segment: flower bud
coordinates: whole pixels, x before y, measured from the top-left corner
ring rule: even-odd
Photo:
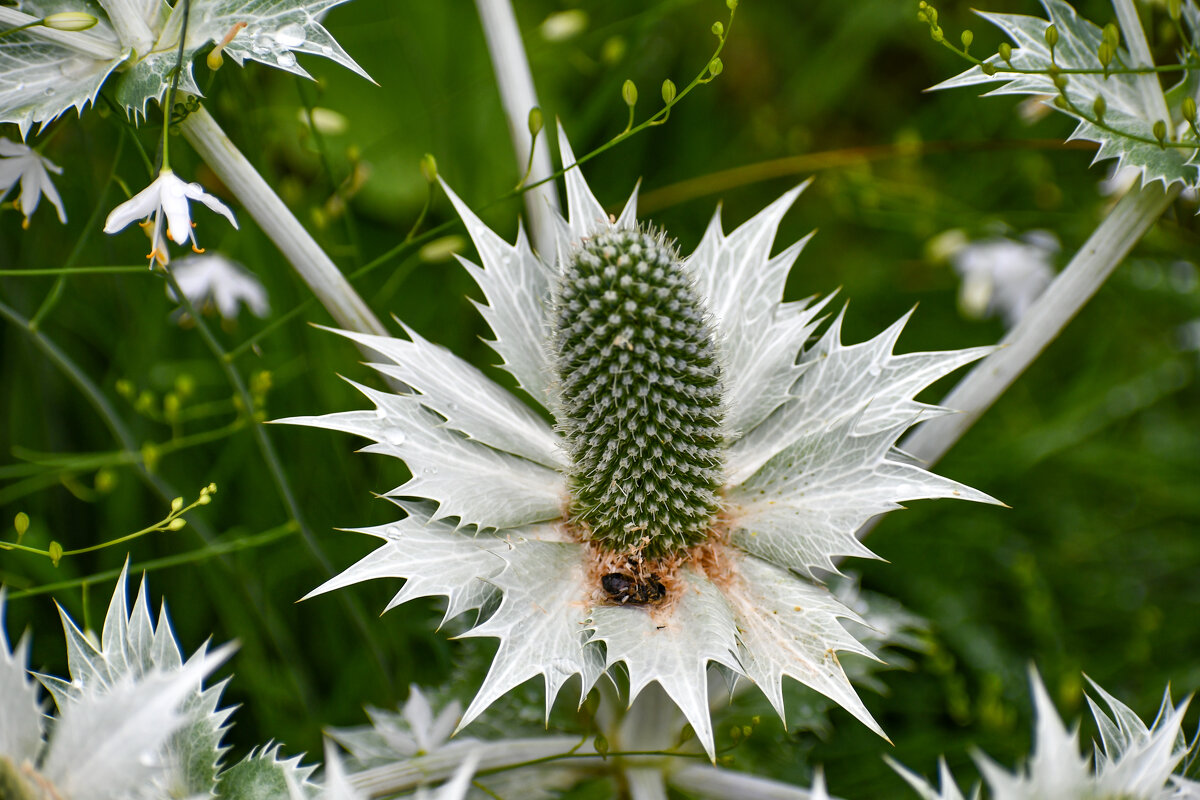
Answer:
[[[173,531],[177,531],[183,528],[187,525],[187,521],[181,517],[177,517],[169,522],[166,529]]]
[[[42,20],[42,25],[56,30],[73,32],[87,30],[95,26],[98,22],[98,18],[86,12],[70,11],[51,14]]]
[[[711,59],[709,66],[709,72],[712,77],[718,76],[723,70],[723,61],[718,57]]]
[[[436,182],[438,174],[436,160],[432,154],[426,153],[420,160],[419,164],[422,175],[429,185]]]
[[[992,63],[985,62],[980,65],[981,70],[984,74],[988,76],[992,76],[997,73],[997,69]]]
[[[1097,95],[1093,104],[1093,111],[1098,121],[1103,119],[1107,107],[1105,99],[1102,95]]]
[[[1059,40],[1059,34],[1055,25],[1051,24],[1047,28],[1044,35],[1046,43],[1052,50],[1057,44]]]
[[[1167,4],[1168,14],[1173,21],[1179,21],[1181,14],[1181,0],[1168,0]]]
[[[973,41],[973,33],[970,29],[962,31],[961,40],[964,50],[968,50]]]
[[[15,516],[13,525],[19,540],[25,533],[28,529],[30,524],[30,517],[24,512],[18,512]]]
[[[944,41],[944,31],[939,27],[935,26],[930,29],[931,37],[935,42],[940,43]]]
[[[1190,96],[1186,96],[1181,103],[1181,111],[1186,121],[1194,123],[1196,119],[1197,111],[1197,105],[1195,100]]]
[[[711,31],[716,37],[723,37],[724,33],[724,26],[722,22],[717,21],[712,24]]]
[[[1152,130],[1154,137],[1157,139],[1161,146],[1165,141],[1167,133],[1167,128],[1166,124],[1163,120],[1159,120],[1154,123]]]
[[[621,90],[623,100],[627,106],[632,107],[636,104],[638,95],[636,85],[628,78],[624,83]]]
[[[738,6],[738,0],[726,0],[727,8],[731,11],[735,11]]]
[[[1003,60],[1011,67],[1012,48],[1010,44],[1006,42],[999,44],[998,53]]]
[[[1100,44],[1097,51],[1097,57],[1102,66],[1107,68],[1114,58],[1114,50],[1112,46],[1109,42],[1105,41]]]
[[[677,90],[675,84],[669,79],[665,79],[662,85],[662,98],[665,104],[670,105],[675,99],[677,95]]]
[[[1061,92],[1065,92],[1068,82],[1067,76],[1057,72],[1053,74],[1052,80],[1056,88]]]
[[[184,504],[184,499],[181,497],[175,497],[171,502],[171,508],[172,514],[181,510]]]
[[[57,567],[64,553],[62,545],[56,541],[51,541],[48,547],[48,554],[54,566]]]
[[[1104,41],[1110,44],[1114,50],[1120,45],[1120,32],[1118,26],[1114,23],[1110,22],[1104,27],[1102,35]]]
[[[527,126],[531,137],[536,137],[544,127],[544,116],[542,111],[539,106],[535,106],[530,109],[527,121]]]

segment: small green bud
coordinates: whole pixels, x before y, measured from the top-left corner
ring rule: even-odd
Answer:
[[[927,5],[924,10],[930,25],[936,27],[938,20],[938,12],[933,6]]]
[[[601,733],[599,733],[595,736],[593,745],[595,750],[603,757],[606,756],[610,749],[610,745],[606,737]]]
[[[1003,60],[1011,67],[1012,47],[1008,42],[999,44],[998,53]]]
[[[1167,4],[1168,14],[1173,21],[1179,21],[1181,14],[1181,0],[1168,0]]]
[[[1102,95],[1098,95],[1093,104],[1093,111],[1098,121],[1099,120],[1103,120],[1107,107],[1105,99]]]
[[[1118,27],[1115,23],[1109,22],[1104,28],[1102,34],[1103,41],[1110,43],[1114,50],[1119,47],[1120,41],[1120,32]]]
[[[677,95],[677,90],[675,84],[669,79],[665,79],[662,85],[662,98],[665,104],[671,104],[675,99]]]
[[[1197,105],[1195,100],[1190,96],[1186,96],[1181,103],[1181,111],[1186,121],[1194,123],[1197,115]]]
[[[1154,137],[1159,141],[1160,145],[1165,141],[1167,133],[1167,125],[1163,120],[1159,120],[1154,123],[1152,130]]]
[[[1059,34],[1055,25],[1051,24],[1047,28],[1044,35],[1046,43],[1052,50],[1057,44],[1059,40]]]
[[[717,21],[712,24],[711,31],[712,33],[719,38],[724,36],[724,27],[723,22]]]
[[[118,482],[117,474],[111,469],[105,468],[97,471],[93,483],[96,492],[107,493],[113,490]]]
[[[51,541],[48,547],[48,554],[54,566],[57,567],[64,553],[62,545],[56,541]]]
[[[1099,45],[1097,52],[1098,59],[1102,66],[1107,68],[1113,60],[1115,51],[1112,45],[1109,42],[1105,41]]]
[[[179,531],[187,525],[187,521],[183,517],[178,517],[171,520],[167,525],[167,529],[171,531]]]
[[[992,76],[997,73],[997,69],[992,63],[985,62],[980,65],[981,70],[984,74],[988,76]]]
[[[539,106],[535,106],[530,109],[527,121],[527,126],[531,137],[535,137],[544,129],[544,116],[542,111]]]
[[[930,29],[931,37],[935,42],[940,43],[944,41],[944,31],[939,27],[935,26]]]
[[[30,524],[30,519],[27,513],[23,512],[18,512],[14,518],[14,527],[18,540],[27,532]]]
[[[115,384],[115,389],[122,397],[131,398],[135,392],[135,386],[130,380],[122,378],[117,380]]]
[[[421,173],[425,180],[430,184],[436,183],[438,174],[436,159],[432,154],[426,153],[420,160],[419,165]]]
[[[621,90],[623,100],[627,106],[632,107],[636,104],[638,96],[636,85],[628,78],[624,83]]]
[[[98,18],[89,13],[76,11],[70,11],[51,14],[42,20],[42,26],[62,31],[83,31],[94,27],[98,22]]]
[[[184,504],[184,499],[181,497],[177,497],[172,500],[171,505],[171,512],[175,513],[181,510]]]
[[[735,11],[738,6],[738,0],[726,0],[727,8],[731,11]]]
[[[716,77],[723,72],[723,61],[718,57],[711,59],[709,66],[709,72],[712,77]]]
[[[1058,108],[1064,110],[1069,110],[1070,108],[1069,104],[1064,96],[1060,95],[1056,95],[1054,99],[1054,105]]]
[[[973,33],[970,29],[962,31],[961,39],[964,50],[968,50],[973,42]]]
[[[1060,73],[1054,73],[1052,79],[1055,86],[1060,92],[1065,92],[1068,82],[1067,76]]]

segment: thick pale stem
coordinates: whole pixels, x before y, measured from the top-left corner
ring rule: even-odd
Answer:
[[[155,37],[137,4],[131,0],[99,0],[101,6],[107,14],[123,46],[131,48],[140,56],[147,55],[154,46]]]
[[[97,60],[110,60],[120,57],[122,50],[116,43],[90,31],[76,32],[56,30],[38,25],[27,29],[24,32],[47,40]],[[7,7],[0,7],[0,30],[27,25],[42,19]]]
[[[687,764],[671,774],[668,779],[669,785],[687,794],[717,800],[746,800],[751,797],[757,800],[812,800],[814,796],[810,790],[755,776],[699,764]]]
[[[1140,189],[1134,188],[1121,199],[1063,271],[1020,321],[1002,340],[997,351],[985,359],[954,388],[940,404],[961,413],[939,417],[923,423],[900,444],[901,449],[930,464],[936,462],[976,421],[1058,335],[1066,325],[1092,296],[1179,193],[1181,186],[1177,183],[1165,191],[1161,183],[1153,183]]]
[[[667,796],[665,779],[661,770],[653,768],[632,768],[625,770],[625,778],[631,800],[667,800]]]
[[[530,69],[510,0],[475,0],[485,35],[516,156],[518,175],[524,175],[528,164],[532,140],[528,128],[528,116],[532,108],[539,105]],[[553,182],[548,182],[526,192],[524,197],[534,246],[543,257],[552,258],[555,252],[553,214],[559,211],[559,203]],[[544,130],[538,135],[541,140],[536,148],[528,182],[537,182],[553,174]]]
[[[551,766],[596,766],[596,752],[589,741],[583,742],[577,737],[556,736],[486,742],[470,747],[453,746],[432,754],[362,771],[350,776],[349,781],[356,789],[369,797],[388,796],[411,790],[422,784],[444,780],[452,775],[470,754],[478,755],[477,773],[497,769],[520,767],[531,762],[558,756],[576,755],[590,758],[562,758],[550,762]]]
[[[1113,0],[1114,9],[1116,13],[1123,38],[1133,60],[1131,67],[1153,68],[1154,62],[1140,19],[1133,0]],[[1166,100],[1157,74],[1153,72],[1136,76],[1145,111],[1151,122],[1161,120],[1167,124],[1168,134],[1171,138],[1174,128]]]
[[[388,335],[384,327],[330,259],[205,109],[201,108],[187,116],[179,126],[191,145],[237,198],[288,260],[340,326],[350,330],[381,335]]]

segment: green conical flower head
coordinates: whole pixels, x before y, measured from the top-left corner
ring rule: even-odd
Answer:
[[[553,345],[560,390],[560,422],[570,457],[571,520],[608,550],[659,558],[701,542],[716,516],[722,471],[722,387],[713,338],[703,306],[683,269],[675,248],[657,230],[620,229],[601,232],[583,242],[563,270],[555,295]]]

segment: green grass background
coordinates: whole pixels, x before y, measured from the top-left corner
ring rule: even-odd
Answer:
[[[865,692],[866,702],[896,744],[892,747],[837,710],[820,736],[765,720],[749,741],[731,751],[732,765],[807,785],[814,764],[824,764],[831,791],[851,799],[896,795],[905,790],[879,757],[886,753],[928,775],[943,751],[965,782],[973,746],[1009,765],[1030,746],[1027,667],[1035,663],[1068,720],[1083,713],[1081,670],[1148,718],[1168,681],[1179,696],[1200,686],[1200,540],[1200,431],[1195,353],[1181,349],[1177,327],[1200,316],[1193,261],[1199,239],[1194,204],[1172,208],[1078,318],[939,466],[939,471],[1003,499],[1012,509],[928,501],[887,517],[867,542],[887,562],[853,563],[867,587],[896,599],[931,623],[926,652],[910,653],[915,669],[882,673],[887,694]],[[919,303],[899,350],[949,349],[995,342],[1004,330],[958,313],[954,270],[926,257],[928,239],[951,227],[982,237],[999,225],[1053,230],[1069,256],[1086,238],[1106,209],[1089,151],[1058,147],[1072,123],[1056,115],[1028,126],[1015,115],[1016,99],[922,91],[966,66],[931,40],[912,3],[889,0],[743,0],[725,52],[725,73],[677,105],[669,121],[602,154],[584,170],[601,202],[618,207],[640,176],[644,195],[696,178],[702,190],[650,212],[690,252],[720,200],[727,230],[812,173],[818,178],[783,222],[778,248],[818,227],[788,281],[789,300],[839,289],[850,300],[845,338],[859,342]],[[220,433],[239,418],[230,382],[195,330],[175,324],[161,278],[140,271],[100,276],[0,276],[0,300],[28,319],[53,295],[36,337],[7,321],[0,326],[0,522],[7,541],[18,511],[33,521],[24,543],[79,548],[129,533],[162,518],[174,493],[190,499],[210,480],[220,491],[186,529],[60,562],[0,550],[0,577],[10,588],[8,634],[34,627],[33,667],[65,675],[65,656],[51,599],[98,628],[113,581],[22,597],[21,592],[137,563],[201,552],[275,529],[291,519],[249,425]],[[518,178],[481,30],[469,1],[357,0],[331,12],[325,24],[379,85],[316,59],[305,60],[315,85],[255,64],[196,70],[214,115],[343,269],[349,273],[401,242],[427,193],[416,162],[431,151],[447,181],[476,209],[507,192]],[[381,581],[295,604],[328,574],[301,534],[290,533],[264,544],[151,572],[153,597],[165,596],[182,647],[191,652],[207,638],[240,641],[225,701],[241,704],[231,736],[236,756],[271,737],[315,755],[323,726],[361,724],[364,704],[394,708],[413,683],[430,686],[453,674],[452,694],[469,699],[486,665],[487,645],[455,643],[435,631],[437,602],[416,602],[377,617],[400,581]],[[579,155],[604,143],[626,124],[619,86],[629,77],[641,88],[640,119],[652,112],[664,77],[683,87],[702,67],[716,43],[708,28],[728,13],[720,0],[569,2],[522,0],[515,3],[547,120],[560,116]],[[143,265],[147,242],[135,231],[106,237],[99,221],[125,194],[107,178],[113,169],[135,192],[149,177],[130,143],[118,117],[92,109],[57,122],[46,154],[60,165],[70,225],[61,229],[46,207],[25,232],[12,208],[0,212],[0,270],[61,267],[76,249],[75,266]],[[334,529],[384,523],[394,509],[370,496],[405,480],[401,462],[352,452],[362,443],[331,431],[267,428],[316,548],[338,570],[374,546],[366,538]],[[332,321],[312,302],[232,362],[243,377],[269,371],[266,418],[352,409],[365,402],[336,375],[373,382],[352,345],[308,325]],[[394,315],[505,381],[468,299],[479,292],[454,261],[429,262],[407,252],[354,281],[379,316]],[[172,164],[234,205],[241,231],[199,209],[199,242],[247,264],[271,292],[271,319],[208,320],[225,351],[236,349],[310,296],[271,243],[178,138]],[[126,453],[95,408],[37,344],[51,340],[105,396],[140,449]],[[156,408],[181,379],[194,385],[180,424],[166,424],[116,390],[126,380]],[[1000,38],[959,1],[939,7],[949,37],[970,25],[978,54],[992,53]],[[794,155],[813,156],[803,171],[725,185],[715,173]],[[359,159],[370,175],[344,215],[318,225],[315,216]],[[316,142],[297,118],[305,102],[336,110],[350,122],[345,133]],[[574,7],[587,12],[587,29],[568,41],[546,41],[538,27],[548,14]],[[488,206],[481,216],[505,237],[514,235],[520,202]],[[1157,54],[1174,53],[1161,7],[1145,13]],[[171,487],[164,500],[131,464],[155,445],[154,475]],[[438,194],[425,227],[456,221],[448,202]],[[1079,10],[1102,25],[1113,17],[1107,3],[1089,1]],[[987,3],[991,10],[1040,13],[1033,1]],[[150,123],[135,134],[152,155],[161,129]],[[722,732],[758,708],[751,702],[721,719]],[[939,399],[954,379],[928,392]]]

